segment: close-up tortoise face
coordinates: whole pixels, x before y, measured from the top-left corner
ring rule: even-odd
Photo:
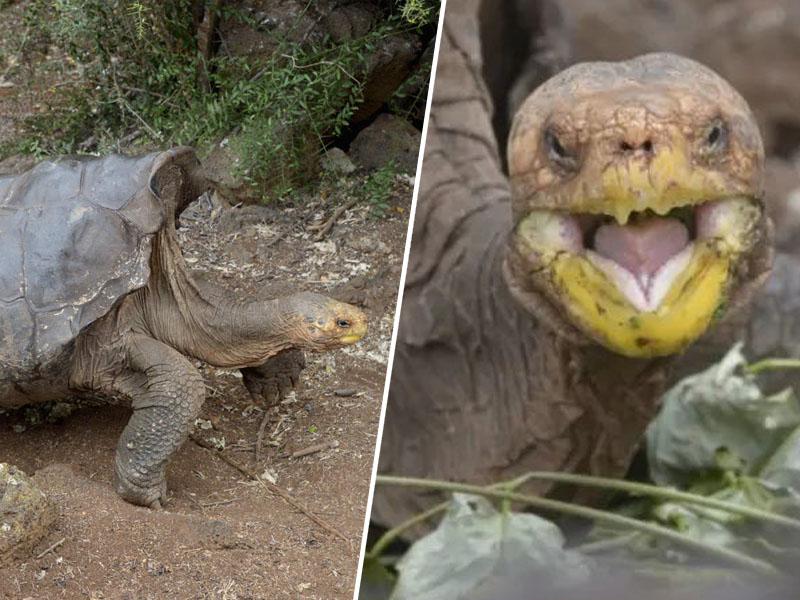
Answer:
[[[579,64],[559,74],[529,95],[514,119],[508,150],[515,223],[505,272],[517,297],[525,303],[526,295],[542,294],[571,327],[614,351],[631,357],[651,357],[677,353],[701,335],[736,302],[751,262],[763,259],[770,226],[762,205],[764,151],[756,123],[744,99],[715,72],[691,60],[668,54],[649,54],[626,62]]]

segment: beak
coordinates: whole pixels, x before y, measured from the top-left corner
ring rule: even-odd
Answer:
[[[341,343],[348,345],[354,344],[360,341],[366,334],[368,329],[366,320],[359,320],[354,322],[347,334],[346,334],[340,338]]]

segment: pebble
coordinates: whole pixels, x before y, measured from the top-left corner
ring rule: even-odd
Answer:
[[[350,397],[356,395],[356,390],[351,388],[342,388],[334,390],[334,395],[338,397]]]

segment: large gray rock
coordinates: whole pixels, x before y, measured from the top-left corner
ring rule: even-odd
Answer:
[[[373,123],[360,132],[351,145],[350,156],[357,165],[367,169],[376,169],[394,162],[400,170],[409,173],[415,173],[421,138],[421,134],[413,125],[398,117],[388,114],[380,114]]]

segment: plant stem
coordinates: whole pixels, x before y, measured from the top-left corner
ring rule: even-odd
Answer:
[[[421,523],[447,509],[450,501],[445,501],[429,509],[410,518],[399,525],[387,531],[374,543],[372,547],[366,555],[364,559],[376,559],[381,556],[388,546],[404,531]]]
[[[608,539],[583,544],[572,549],[582,554],[595,554],[624,547],[641,535],[637,532],[632,532]]]
[[[552,511],[619,526],[650,534],[673,542],[687,548],[714,556],[728,563],[743,567],[762,574],[773,575],[778,573],[777,569],[768,563],[726,548],[712,545],[658,525],[640,521],[605,511],[540,497],[484,488],[478,486],[445,481],[378,475],[376,479],[376,485],[390,485],[431,489],[450,492],[458,492],[478,495],[502,500],[507,499],[525,504],[543,510]]]
[[[744,516],[749,518],[800,531],[800,520],[752,507],[742,506],[737,504],[682,491],[650,484],[583,475],[553,472],[530,472],[523,476],[528,479],[548,481],[621,491],[640,496],[648,496],[665,500],[671,500],[685,502]]]
[[[389,545],[405,531],[433,517],[442,512],[446,511],[450,503],[449,501],[444,501],[425,511],[410,518],[398,525],[388,530],[375,542],[369,552],[367,552],[365,558],[370,558],[375,559],[379,558]],[[530,479],[527,474],[511,480],[496,483],[487,487],[486,489],[512,491]]]
[[[767,358],[751,364],[744,367],[745,372],[752,374],[756,374],[760,372],[768,370],[787,369],[800,368],[800,359],[780,358]]]

